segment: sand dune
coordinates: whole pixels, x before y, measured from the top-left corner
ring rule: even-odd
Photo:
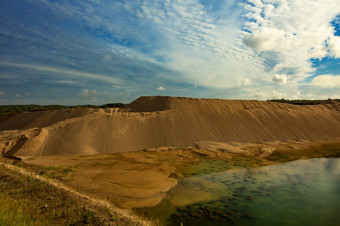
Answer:
[[[106,153],[132,151],[164,146],[183,147],[192,146],[206,142],[226,143],[230,142],[251,143],[269,141],[275,141],[305,139],[330,139],[340,137],[340,103],[329,101],[319,105],[302,106],[280,103],[260,101],[204,99],[165,97],[141,97],[122,109],[108,109],[104,110],[84,109],[22,113],[0,122],[1,152],[16,152],[16,156],[45,155],[57,155],[64,154],[68,155]],[[9,147],[10,140],[17,139],[13,130],[20,130],[20,135],[28,138],[21,137],[17,146]],[[26,136],[24,129],[28,131]]]
[[[7,118],[5,117],[0,118],[0,131],[7,130],[21,130],[28,129],[36,127],[46,127],[58,122],[68,119],[78,117],[84,116],[94,111],[92,110],[94,109],[78,108],[77,109],[57,110],[52,111],[50,110],[45,111],[27,112],[23,112],[12,116]]]

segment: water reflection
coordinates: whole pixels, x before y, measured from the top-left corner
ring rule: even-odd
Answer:
[[[228,170],[223,172],[197,175],[179,180],[178,185],[170,190],[163,202],[145,212],[149,217],[156,218],[165,225],[207,225],[306,225],[338,225],[339,220],[340,198],[340,159],[323,159],[300,160],[284,164],[238,170]]]

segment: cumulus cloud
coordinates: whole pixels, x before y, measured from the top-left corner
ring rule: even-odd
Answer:
[[[0,97],[2,97],[6,96],[5,92],[0,90]]]
[[[87,89],[82,90],[79,94],[78,92],[78,95],[79,97],[86,98],[96,98],[99,94],[96,89],[94,89],[90,91]]]
[[[313,79],[311,83],[311,85],[320,87],[325,88],[339,87],[340,89],[340,75],[334,76],[336,75],[321,75],[314,78]]]
[[[316,58],[322,59],[327,56],[338,57],[338,37],[334,36],[334,29],[330,23],[339,13],[338,7],[340,0],[313,1],[303,0],[299,1],[291,0],[250,0],[250,4],[243,4],[243,11],[236,7],[234,1],[230,5],[234,4],[234,8],[227,8],[224,12],[226,16],[217,18],[210,13],[205,6],[194,1],[174,1],[155,3],[151,1],[144,1],[138,16],[142,20],[147,21],[156,28],[168,45],[161,50],[152,51],[158,56],[165,57],[167,65],[173,69],[183,73],[183,77],[188,81],[201,86],[223,89],[250,85],[250,81],[256,81],[256,85],[262,85],[271,80],[280,84],[286,84],[289,75],[289,81],[296,84],[311,75],[316,70],[309,59]],[[239,20],[233,26],[225,22],[229,20],[234,21],[239,18],[241,13],[245,13],[247,21]],[[315,19],[312,24],[309,18],[312,14]],[[234,9],[237,13],[230,17]]]
[[[263,100],[274,99],[279,99],[283,98],[288,99],[306,99],[306,98],[306,94],[302,92],[296,87],[295,86],[291,87],[280,86],[273,89],[271,85],[267,87],[262,88],[255,88],[255,92],[253,89],[248,90],[248,95],[249,95],[256,98],[257,99]],[[272,88],[271,90],[268,88]],[[309,98],[307,98],[307,99],[311,99]]]
[[[287,83],[287,76],[283,74],[276,74],[272,77],[274,78],[272,79],[274,82],[282,84]]]
[[[163,86],[159,86],[157,89],[157,90],[162,91],[166,90],[165,89]]]
[[[330,22],[335,19],[340,12],[339,10],[340,0],[313,1],[305,0],[266,0],[262,1],[256,0],[249,0],[250,4],[245,4],[244,6],[248,13],[246,15],[249,20],[244,25],[243,43],[256,51],[260,52],[259,57],[262,57],[267,62],[267,71],[277,73],[289,72],[295,81],[300,81],[309,76],[314,70],[310,61],[311,58],[317,58],[321,59],[328,56],[339,58],[340,54],[340,50],[339,37],[334,35],[334,29]],[[280,70],[274,67],[280,63]],[[315,19],[311,22],[311,16]]]
[[[262,51],[273,51],[282,49],[286,48],[290,45],[289,40],[286,35],[284,30],[277,29],[277,28],[262,27],[258,29],[257,29],[251,34],[250,35],[245,37],[244,40],[245,44],[255,49]]]
[[[89,93],[88,89],[85,89],[83,90],[79,93],[78,94],[79,97],[83,97],[84,98],[88,96],[89,94]]]
[[[340,58],[340,37],[338,36],[333,36],[328,42],[328,47],[330,50],[330,55],[337,58]]]

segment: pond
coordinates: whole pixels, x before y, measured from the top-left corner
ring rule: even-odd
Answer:
[[[207,170],[202,170],[199,163],[186,170],[195,170],[200,173],[192,173],[184,178],[178,179],[178,185],[168,191],[164,200],[156,206],[146,209],[137,209],[137,213],[142,214],[150,219],[156,219],[162,225],[210,225],[331,225],[339,225],[340,219],[340,158],[321,158],[317,159],[299,160],[283,164],[244,169],[231,169],[213,173],[213,168],[224,169],[220,161],[206,161],[201,164]]]

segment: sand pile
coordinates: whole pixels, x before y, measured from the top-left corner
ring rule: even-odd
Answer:
[[[93,109],[85,108],[75,108],[77,109],[57,110],[38,111],[34,112],[24,112],[14,115],[9,115],[13,117],[6,117],[4,116],[0,118],[0,131],[7,130],[22,130],[37,127],[46,127],[61,121],[72,118],[84,116],[94,111]]]
[[[302,106],[280,103],[256,101],[202,99],[165,97],[141,97],[133,102],[123,109],[110,109],[104,110],[82,109],[63,111],[51,111],[27,113],[21,113],[0,123],[2,150],[6,149],[9,137],[5,133],[11,133],[11,138],[16,139],[12,132],[3,130],[20,130],[20,136],[27,130],[38,126],[37,132],[23,143],[22,139],[16,154],[17,156],[38,155],[54,155],[67,154],[71,155],[120,152],[140,150],[157,147],[167,146],[182,147],[193,146],[199,142],[206,141],[224,143],[232,142],[249,143],[268,141],[307,139],[330,139],[340,137],[340,104],[335,102],[316,105]]]

